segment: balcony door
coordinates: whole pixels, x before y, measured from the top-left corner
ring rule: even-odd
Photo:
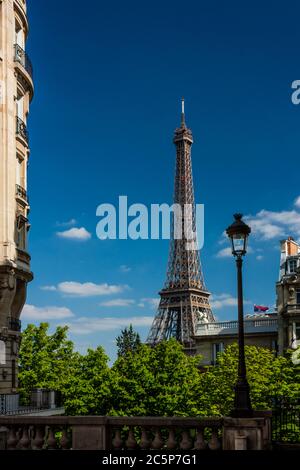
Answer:
[[[16,23],[15,39],[15,43],[19,46],[24,50],[25,48],[25,38],[23,29],[22,29],[18,23]]]
[[[23,121],[24,123],[24,98],[23,96],[19,96],[17,99],[16,104],[16,109],[17,117]]]

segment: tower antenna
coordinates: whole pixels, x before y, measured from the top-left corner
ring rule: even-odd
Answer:
[[[182,107],[181,118],[181,125],[184,126],[185,124],[185,101],[184,97],[182,97],[181,102]]]

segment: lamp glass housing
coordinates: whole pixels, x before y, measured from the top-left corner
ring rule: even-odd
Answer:
[[[235,233],[237,234],[232,234],[231,238],[232,246],[232,251],[234,256],[241,256],[245,254],[246,254],[247,249],[247,245],[248,235],[244,233]]]
[[[247,248],[248,237],[251,232],[251,228],[242,220],[242,214],[238,213],[234,215],[234,222],[225,230],[231,242],[232,246],[232,252],[235,257],[239,258],[246,254]]]

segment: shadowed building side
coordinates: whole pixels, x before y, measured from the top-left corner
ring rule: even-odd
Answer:
[[[288,349],[295,349],[300,346],[300,246],[291,236],[286,240],[281,241],[281,255],[279,280],[276,285],[277,295],[278,327],[278,337],[279,353],[282,354]]]
[[[0,104],[0,251],[0,393],[14,393],[17,388],[17,367],[21,325],[20,320],[20,315],[26,299],[27,283],[31,281],[33,276],[30,269],[30,258],[27,247],[29,203],[27,192],[27,169],[29,157],[29,137],[27,127],[27,119],[31,100],[33,96],[33,74],[31,62],[25,50],[25,45],[28,32],[28,22],[26,14],[26,2],[22,0],[3,0],[0,4]]]

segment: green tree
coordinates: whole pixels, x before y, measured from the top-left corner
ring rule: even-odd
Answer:
[[[146,345],[141,345],[136,352],[120,356],[112,367],[112,407],[110,411],[112,414],[123,415],[179,416],[200,414],[201,404],[201,398],[195,394],[200,378],[198,367],[200,358],[187,356],[184,352],[182,347],[176,340],[164,341],[153,348]]]
[[[22,334],[22,340],[19,355],[19,392],[24,403],[27,403],[30,397],[31,390],[34,388],[45,388],[62,391],[66,382],[73,372],[73,359],[75,354],[73,351],[73,343],[67,337],[68,327],[57,327],[56,331],[52,334],[48,333],[49,325],[46,323],[42,323],[38,326],[29,324]]]
[[[132,327],[123,331],[118,341],[119,353],[117,360],[110,369],[108,359],[102,347],[88,350],[86,356],[74,351],[72,342],[67,339],[67,327],[58,327],[52,335],[48,331],[48,324],[43,323],[39,326],[29,325],[23,333],[20,355],[20,370],[19,379],[21,396],[27,401],[33,388],[48,388],[61,391],[67,415],[103,414],[135,416],[215,416],[228,415],[233,406],[234,388],[237,379],[238,357],[238,344],[229,345],[224,352],[218,356],[218,365],[200,368],[201,358],[186,355],[181,345],[174,339],[162,342],[155,347],[141,344],[138,335],[134,333]],[[300,397],[300,366],[297,354],[290,352],[284,357],[277,357],[269,350],[252,346],[246,346],[245,351],[248,378],[252,402],[254,409],[271,409],[271,396]]]
[[[272,351],[266,349],[253,346],[246,346],[245,351],[247,371],[247,376],[250,387],[250,392],[252,403],[254,409],[270,409],[272,405],[271,396],[299,396],[300,390],[300,381],[296,377],[298,373],[289,356],[285,357],[281,356],[275,357]],[[232,344],[226,348],[224,352],[218,356],[218,363],[216,366],[207,368],[205,373],[201,374],[201,381],[199,392],[202,398],[204,407],[208,415],[228,415],[233,406],[234,392],[234,387],[237,378],[238,362],[238,348],[237,344]]]
[[[233,406],[234,388],[237,379],[238,361],[238,345],[234,344],[226,348],[225,352],[218,356],[218,366],[212,366],[200,369],[199,365],[201,361],[201,357],[190,357],[185,354],[181,345],[174,340],[162,342],[153,348],[143,344],[136,352],[120,356],[112,368],[112,393],[111,397],[112,405],[110,413],[118,415],[183,416],[217,416],[228,415]],[[252,403],[255,410],[270,409],[272,405],[272,396],[283,396],[290,397],[299,396],[300,390],[299,370],[293,365],[289,355],[276,357],[270,350],[247,345],[245,349],[246,354],[247,374],[250,387]]]
[[[108,364],[108,358],[101,346],[94,350],[89,349],[86,355],[77,354],[75,358],[73,372],[64,385],[63,394],[63,398],[66,414],[73,415],[103,415],[107,414],[110,408],[111,398],[111,389],[110,370]]]
[[[121,335],[117,337],[116,342],[118,349],[118,356],[123,356],[127,354],[129,352],[133,352],[137,351],[141,343],[140,337],[138,333],[134,331],[132,325],[130,324],[129,328],[125,328],[125,329],[121,331]]]

